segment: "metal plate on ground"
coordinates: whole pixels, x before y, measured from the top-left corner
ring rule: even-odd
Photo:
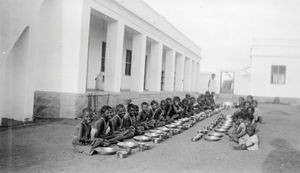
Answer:
[[[97,147],[99,148],[95,148],[95,152],[96,150],[99,154],[106,155],[111,155],[116,154],[117,150],[115,148],[107,147]]]
[[[220,137],[213,136],[205,135],[204,138],[206,141],[219,141],[220,139]]]
[[[147,142],[151,141],[151,137],[146,136],[142,135],[143,136],[136,136],[132,138],[136,141],[143,142]]]
[[[116,144],[121,148],[135,148],[139,145],[137,143],[132,141],[127,141],[129,142],[120,142]]]

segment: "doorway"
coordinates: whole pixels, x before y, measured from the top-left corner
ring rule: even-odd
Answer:
[[[229,72],[223,71],[222,73],[221,71],[221,76],[220,89],[220,93],[223,94],[233,95],[234,93],[234,72]]]

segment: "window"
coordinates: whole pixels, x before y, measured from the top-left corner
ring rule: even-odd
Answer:
[[[105,72],[105,62],[106,48],[106,42],[102,42],[102,46],[101,61],[101,72]]]
[[[126,76],[130,76],[131,74],[131,70],[132,56],[132,51],[130,50],[126,50],[126,55],[125,70],[125,74]]]
[[[272,65],[271,74],[271,84],[282,85],[284,85],[286,82],[286,66],[282,65]]]

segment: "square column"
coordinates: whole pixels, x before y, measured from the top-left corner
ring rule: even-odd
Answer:
[[[175,60],[176,56],[174,55],[176,55],[174,50],[168,50],[166,53],[166,62],[165,79],[165,90],[168,91],[174,91],[174,80],[175,64]]]
[[[161,91],[161,81],[162,63],[162,57],[163,47],[161,43],[159,42],[156,43],[152,43],[151,48],[150,68],[149,88],[150,91]]]
[[[90,15],[90,7],[89,1],[81,0],[65,0],[61,2],[62,4],[62,18],[60,19],[62,24],[61,33],[62,37],[61,44],[61,57],[62,57],[60,61],[61,65],[61,71],[59,76],[60,84],[53,85],[54,87],[50,90],[57,90],[61,92],[71,92],[80,93],[85,92],[86,88],[87,61],[88,55],[88,41],[89,37]],[[43,87],[44,83],[40,81],[41,85]],[[56,65],[56,68],[59,68],[59,65]],[[72,8],[69,7],[72,6]]]
[[[184,76],[185,60],[184,56],[180,54],[178,54],[176,62],[176,77],[175,81],[176,79],[175,86],[175,91],[183,91]]]
[[[192,73],[192,60],[190,58],[186,57],[185,64],[184,79],[184,91],[191,91],[191,85],[192,75],[191,77]]]
[[[133,35],[132,51],[133,49],[132,56],[133,60],[132,61],[132,67],[131,86],[131,91],[133,91],[142,92],[144,89],[144,80],[145,66],[146,46],[146,36],[143,34]]]
[[[123,42],[124,40],[124,24],[120,22],[111,22],[113,23],[108,23],[107,28],[107,52],[106,50],[107,55],[105,63],[105,72],[104,87],[104,91],[119,92],[120,92],[121,77],[122,63]]]
[[[197,77],[196,70],[196,65],[195,61],[192,61],[192,76],[191,74],[192,78],[191,85],[191,90],[194,91],[195,91],[196,85],[196,75]]]
[[[196,91],[200,91],[200,63],[199,61],[196,65]]]

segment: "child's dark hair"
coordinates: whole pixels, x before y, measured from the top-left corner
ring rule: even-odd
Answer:
[[[250,106],[252,104],[248,101],[244,101],[246,102],[243,102],[243,106],[247,105],[246,104],[247,102]]]
[[[171,101],[173,100],[169,97],[165,99],[167,100],[165,101]]]
[[[158,102],[154,100],[152,100],[150,104],[151,106],[155,104],[158,105]]]
[[[148,106],[150,105],[146,102],[142,102],[141,105],[141,106],[145,105]]]
[[[92,109],[91,108],[84,108],[82,111],[82,113],[86,112],[90,112],[88,113],[92,112]]]
[[[135,105],[133,104],[128,104],[127,106],[127,110],[131,109],[135,109]]]
[[[176,96],[174,98],[173,96],[173,101],[177,101],[180,102],[180,97]]]
[[[138,105],[134,105],[134,109],[138,112],[139,110],[139,106]]]
[[[113,108],[108,105],[104,105],[100,110],[100,114],[104,114],[107,110],[109,110]]]
[[[245,100],[244,97],[239,97],[239,100],[243,100],[244,101]]]
[[[116,109],[123,108],[125,109],[125,106],[122,104],[118,104],[116,107]]]
[[[166,103],[166,100],[161,100],[160,103]]]

